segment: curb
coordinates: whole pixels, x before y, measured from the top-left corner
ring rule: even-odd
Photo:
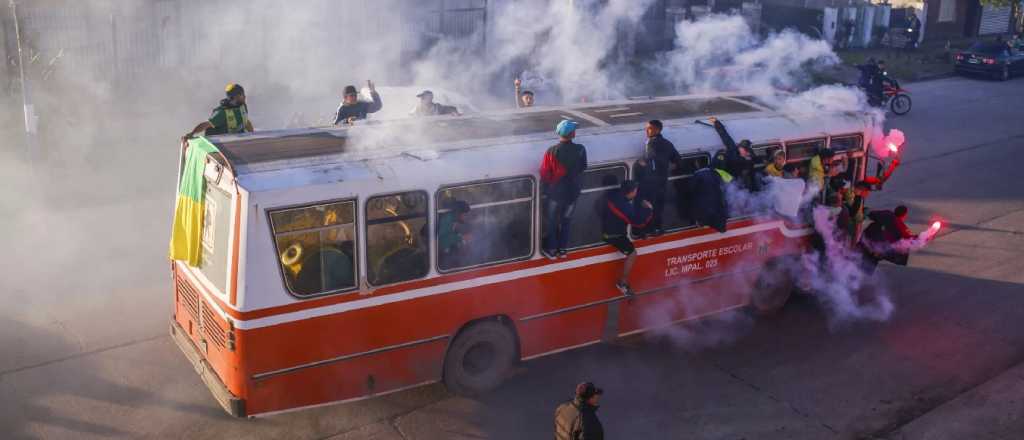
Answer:
[[[935,80],[948,78],[957,76],[953,71],[944,73],[929,75],[916,78],[911,81],[907,81],[907,83],[914,83],[931,81]]]

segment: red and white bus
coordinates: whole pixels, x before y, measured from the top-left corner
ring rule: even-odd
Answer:
[[[476,392],[496,387],[517,362],[740,307],[771,311],[787,301],[792,281],[761,275],[782,259],[793,258],[808,246],[811,227],[766,215],[732,218],[725,234],[693,224],[676,189],[722,145],[713,129],[693,122],[714,115],[725,122],[736,139],[751,138],[759,156],[784,148],[791,162],[805,162],[821,147],[849,158],[848,179],[864,177],[867,142],[876,124],[868,114],[784,115],[744,95],[683,96],[501,112],[459,117],[432,117],[340,127],[271,131],[208,138],[221,152],[207,158],[201,265],[172,262],[175,297],[171,333],[223,407],[234,416],[252,416],[368,397],[440,381],[456,392]],[[637,296],[626,299],[614,286],[624,257],[601,240],[599,219],[592,209],[606,190],[607,175],[623,181],[644,149],[643,123],[651,118],[664,121],[664,135],[678,147],[685,165],[673,172],[665,212],[665,235],[635,241],[640,255],[630,280]],[[538,166],[545,150],[556,142],[554,126],[564,117],[579,122],[577,141],[587,147],[590,164],[574,217],[570,251],[566,259],[548,260],[539,255],[541,223]],[[463,255],[438,252],[438,223],[445,221],[451,199],[468,202],[470,234]]]

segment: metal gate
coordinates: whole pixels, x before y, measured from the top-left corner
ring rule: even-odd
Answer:
[[[981,19],[980,21],[978,35],[984,35],[1003,34],[1010,31],[1010,20],[1013,8],[1011,6],[999,7],[983,6]]]

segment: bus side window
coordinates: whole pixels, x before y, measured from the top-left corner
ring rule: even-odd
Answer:
[[[436,197],[437,209],[436,220],[438,240],[437,253],[439,271],[445,272],[528,258],[533,254],[533,238],[534,180],[528,176],[503,180],[444,187],[439,190]],[[468,212],[461,211],[468,206]]]
[[[627,169],[625,163],[594,167],[586,170],[582,177],[582,191],[577,201],[573,215],[571,232],[568,247],[574,249],[603,244],[601,219],[603,212],[606,194],[610,190],[619,188],[618,184],[626,179]],[[610,183],[614,177],[616,183]],[[542,216],[542,224],[546,219]]]
[[[427,275],[429,268],[429,233],[427,217],[427,193],[422,190],[397,194],[372,197],[366,201],[366,246],[367,280],[369,284],[376,286],[421,278]]]
[[[856,135],[833,137],[830,140],[829,148],[837,152],[856,152],[861,150],[862,146],[862,135],[856,133]]]
[[[755,145],[753,148],[755,155],[759,160],[757,165],[755,167],[757,171],[762,171],[768,164],[772,162],[772,157],[775,152],[783,148],[781,144],[776,143],[772,144],[763,144]]]
[[[349,200],[297,208],[288,208],[269,212],[269,216],[277,250],[277,258],[281,266],[286,286],[291,293],[298,296],[309,296],[352,289],[356,287],[355,228],[355,200]]]
[[[808,176],[810,160],[822,149],[826,148],[826,139],[814,139],[808,140],[786,143],[787,163],[793,163],[797,165],[800,170],[800,176],[806,180]]]
[[[686,187],[691,177],[697,170],[709,166],[710,158],[706,153],[691,155],[683,155],[680,160],[680,166],[671,172],[667,188],[663,220],[663,228],[667,231],[676,230],[694,226],[694,221],[690,218],[688,201],[686,199]]]

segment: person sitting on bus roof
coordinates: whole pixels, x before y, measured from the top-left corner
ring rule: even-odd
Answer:
[[[759,191],[761,186],[755,172],[758,159],[751,147],[751,142],[746,139],[736,143],[720,120],[711,116],[710,120],[719,136],[726,148],[726,169],[737,181],[740,187],[749,191]]]
[[[182,137],[183,142],[199,134],[211,135],[230,134],[246,132],[250,132],[254,130],[247,111],[245,91],[241,85],[230,83],[225,87],[226,98],[221,100],[219,106],[214,109],[209,119],[200,123]]]
[[[785,152],[781,147],[773,152],[771,162],[765,166],[764,171],[766,175],[774,177],[782,177],[782,170],[785,165],[787,160]]]
[[[622,274],[616,283],[616,288],[625,295],[632,295],[633,293],[628,283],[628,278],[636,259],[636,253],[635,248],[627,234],[627,225],[642,229],[650,222],[653,216],[653,206],[648,200],[641,200],[639,206],[634,205],[634,200],[637,196],[639,185],[636,181],[628,180],[620,184],[620,189],[608,195],[604,212],[602,216],[602,236],[604,241],[617,249],[626,256]]]
[[[522,90],[522,80],[518,78],[514,80],[514,84],[517,108],[526,108],[533,107],[535,100],[534,93],[529,90]]]
[[[653,216],[651,222],[645,227],[638,230],[638,235],[645,237],[649,235],[657,236],[662,234],[662,220],[669,175],[671,170],[679,166],[679,154],[673,144],[662,136],[663,123],[659,120],[651,120],[646,124],[645,131],[647,138],[644,157],[634,164],[634,177],[639,184],[639,198],[650,202],[653,206]]]
[[[438,220],[438,233],[437,238],[438,244],[438,248],[442,256],[451,256],[457,254],[463,247],[468,239],[468,233],[461,230],[467,223],[466,215],[470,212],[471,208],[467,202],[459,200],[454,200],[447,204],[449,211],[443,213]]]
[[[573,142],[578,123],[568,120],[562,120],[556,127],[555,133],[560,137],[559,143],[549,148],[543,157],[540,169],[540,175],[543,191],[546,197],[544,208],[544,233],[542,251],[545,257],[552,259],[559,257],[564,259],[567,255],[566,248],[569,240],[571,219],[582,187],[582,175],[587,167],[587,152],[584,146]]]
[[[415,96],[421,100],[410,112],[410,115],[415,116],[453,115],[460,116],[461,114],[455,106],[444,105],[433,102],[434,96],[431,90],[425,90]]]
[[[382,101],[374,86],[373,82],[367,79],[367,86],[370,91],[372,102],[359,101],[358,96],[358,91],[355,86],[351,85],[346,86],[344,90],[343,102],[338,107],[334,124],[351,123],[357,120],[366,119],[369,113],[374,113],[382,109]]]

